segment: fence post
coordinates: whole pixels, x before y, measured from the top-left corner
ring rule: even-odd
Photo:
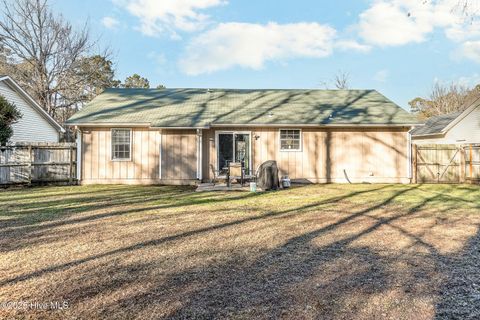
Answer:
[[[417,181],[417,169],[418,157],[417,159],[418,154],[417,150],[418,148],[416,144],[413,144],[413,163],[412,168],[413,166],[413,181],[416,185]]]
[[[437,179],[437,183],[440,183],[440,168],[439,151],[439,145],[435,145],[435,158]]]
[[[473,178],[473,147],[471,143],[469,146],[470,157],[469,158],[469,177],[472,178]]]
[[[33,158],[32,151],[32,147],[30,144],[28,147],[29,160],[27,169],[28,171],[28,183],[31,184],[32,182],[32,166]]]
[[[74,147],[70,146],[69,151],[69,184],[71,185],[73,181],[73,148]]]
[[[459,182],[461,183],[465,183],[466,173],[466,151],[464,146],[460,146],[460,161],[459,178]]]

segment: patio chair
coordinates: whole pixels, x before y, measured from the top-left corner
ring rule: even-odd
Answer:
[[[237,181],[240,180],[240,183],[243,187],[244,181],[244,168],[241,162],[230,162],[228,166],[228,185],[230,185],[231,178],[232,179],[236,179]]]
[[[228,173],[227,175],[221,174],[221,172],[220,170],[216,170],[213,164],[210,164],[210,168],[212,173],[212,177],[211,182],[214,186],[220,179],[224,179],[224,180],[228,178]]]

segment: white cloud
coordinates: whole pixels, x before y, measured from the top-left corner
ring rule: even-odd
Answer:
[[[410,42],[420,42],[424,40],[426,34],[432,31],[432,27],[427,24],[418,24],[415,18],[408,17],[408,11],[397,3],[393,2],[385,2],[381,1],[376,3],[360,15],[359,32],[360,36],[368,43],[375,45],[386,46],[394,46],[403,45]]]
[[[120,22],[116,19],[112,17],[108,16],[104,16],[101,21],[104,26],[105,27],[109,29],[116,29],[120,24]]]
[[[458,42],[478,38],[480,37],[480,20],[475,20],[470,23],[465,25],[466,24],[456,24],[449,28],[445,31],[446,35],[449,39]]]
[[[123,6],[133,15],[140,19],[140,31],[144,34],[150,36],[155,36],[166,32],[177,38],[176,30],[192,32],[203,28],[209,23],[209,16],[200,12],[201,10],[225,4],[226,0],[114,0],[118,5]]]
[[[469,1],[468,3],[467,14],[463,11],[462,2],[456,0],[457,4],[451,4],[451,0],[447,1],[449,5],[446,9],[450,8],[450,13],[455,16],[455,20],[445,31],[446,36],[450,39],[458,42],[480,37],[480,1]]]
[[[466,41],[466,42],[462,44],[461,51],[462,55],[467,58],[479,63],[480,63],[480,41]]]
[[[374,75],[373,79],[378,82],[385,83],[387,80],[389,75],[389,71],[386,69],[384,69],[379,71]]]
[[[473,87],[479,84],[480,84],[480,74],[476,73],[475,73],[470,76],[465,76],[459,77],[457,81],[455,82],[457,83],[461,86],[469,88]]]
[[[153,64],[155,72],[163,76],[166,74],[170,73],[172,70],[171,65],[168,60],[165,54],[163,53],[158,52],[154,51],[150,51],[146,56]]]
[[[434,84],[438,84],[442,86],[449,86],[454,85],[463,88],[467,89],[472,88],[480,84],[480,74],[478,73],[474,73],[468,76],[454,76],[450,78],[444,79],[440,79],[439,77],[435,77],[433,78],[433,82]]]
[[[459,41],[468,37],[471,37],[473,32],[480,34],[480,24],[477,20],[466,18],[463,12],[457,6],[459,0],[433,0],[429,1],[411,0],[376,0],[367,10],[360,14],[360,20],[358,26],[360,36],[369,44],[381,46],[398,46],[410,43],[419,43],[425,41],[429,35],[437,29],[443,29],[447,37],[452,40]],[[477,15],[479,11],[477,9],[478,4],[472,1],[473,7],[469,8],[473,15]]]
[[[370,51],[372,47],[368,45],[362,44],[354,40],[340,40],[335,43],[335,47],[342,51],[356,51],[364,53],[366,53]]]
[[[291,58],[304,57],[319,58],[329,56],[333,51],[336,32],[334,28],[316,23],[303,23],[285,24],[269,23],[265,25],[245,23],[223,23],[193,39],[188,46],[185,55],[179,62],[181,68],[186,74],[195,75],[222,70],[235,66],[256,69],[262,68],[267,61],[283,61]]]
[[[167,61],[166,56],[162,53],[158,53],[154,51],[152,51],[147,54],[147,57],[155,62],[156,64],[161,65],[165,64]]]

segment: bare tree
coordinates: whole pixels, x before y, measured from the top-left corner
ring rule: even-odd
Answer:
[[[474,4],[475,2],[479,0],[456,0],[452,5],[451,11],[459,15],[464,17],[466,21],[470,21],[471,23],[475,19],[479,12],[478,11],[478,7],[476,8]],[[438,0],[419,0],[422,4],[426,5],[426,4],[438,2]],[[408,12],[408,17],[412,16],[412,12]]]
[[[85,77],[72,76],[82,63],[82,59],[88,55],[95,44],[90,38],[86,24],[79,32],[60,15],[54,15],[49,6],[47,0],[17,0],[13,1],[1,0],[3,4],[3,16],[0,20],[0,51],[4,57],[0,62],[3,72],[8,72],[43,106],[48,113],[55,117],[59,118],[60,110],[76,107],[79,102],[72,90],[83,90]]]
[[[328,90],[333,88],[341,90],[346,90],[350,88],[350,76],[348,72],[340,71],[338,71],[334,76],[334,77],[327,80],[320,81],[318,85],[319,87],[323,87],[324,89]]]
[[[418,113],[423,118],[428,118],[432,116],[446,114],[466,109],[473,100],[480,97],[480,86],[476,86],[475,88],[471,89],[463,85],[452,83],[447,85],[436,82],[434,85],[428,98],[424,98],[418,97],[409,102],[412,112]]]
[[[468,20],[472,21],[478,13],[477,10],[479,9],[474,8],[473,1],[478,1],[476,0],[458,0],[452,10],[453,11],[461,15],[462,15]]]
[[[336,88],[341,90],[345,90],[349,89],[350,85],[349,86],[350,78],[350,77],[348,73],[343,71],[340,71],[335,75],[334,84]]]

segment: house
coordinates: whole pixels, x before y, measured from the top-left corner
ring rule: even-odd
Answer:
[[[154,184],[188,184],[212,179],[212,169],[223,169],[228,161],[243,161],[248,173],[254,173],[257,167],[266,160],[277,160],[281,176],[287,175],[293,180],[307,181],[316,183],[337,182],[408,183],[411,179],[409,130],[418,123],[416,118],[376,91],[372,90],[248,90],[226,89],[117,89],[106,90],[68,120],[66,124],[77,127],[78,133],[77,142],[80,162],[78,175],[84,184],[103,183]]]
[[[415,128],[412,132],[412,139],[415,144],[480,144],[480,98],[470,103],[470,106],[462,112],[457,112],[445,115],[441,115],[432,117],[427,120],[425,126]]]
[[[17,122],[12,125],[13,134],[9,142],[24,142],[28,143],[33,142],[59,142],[60,134],[66,132],[61,125],[57,122],[24,90],[9,76],[0,76],[0,95],[4,96],[8,101],[14,103],[22,114],[22,118]]]

